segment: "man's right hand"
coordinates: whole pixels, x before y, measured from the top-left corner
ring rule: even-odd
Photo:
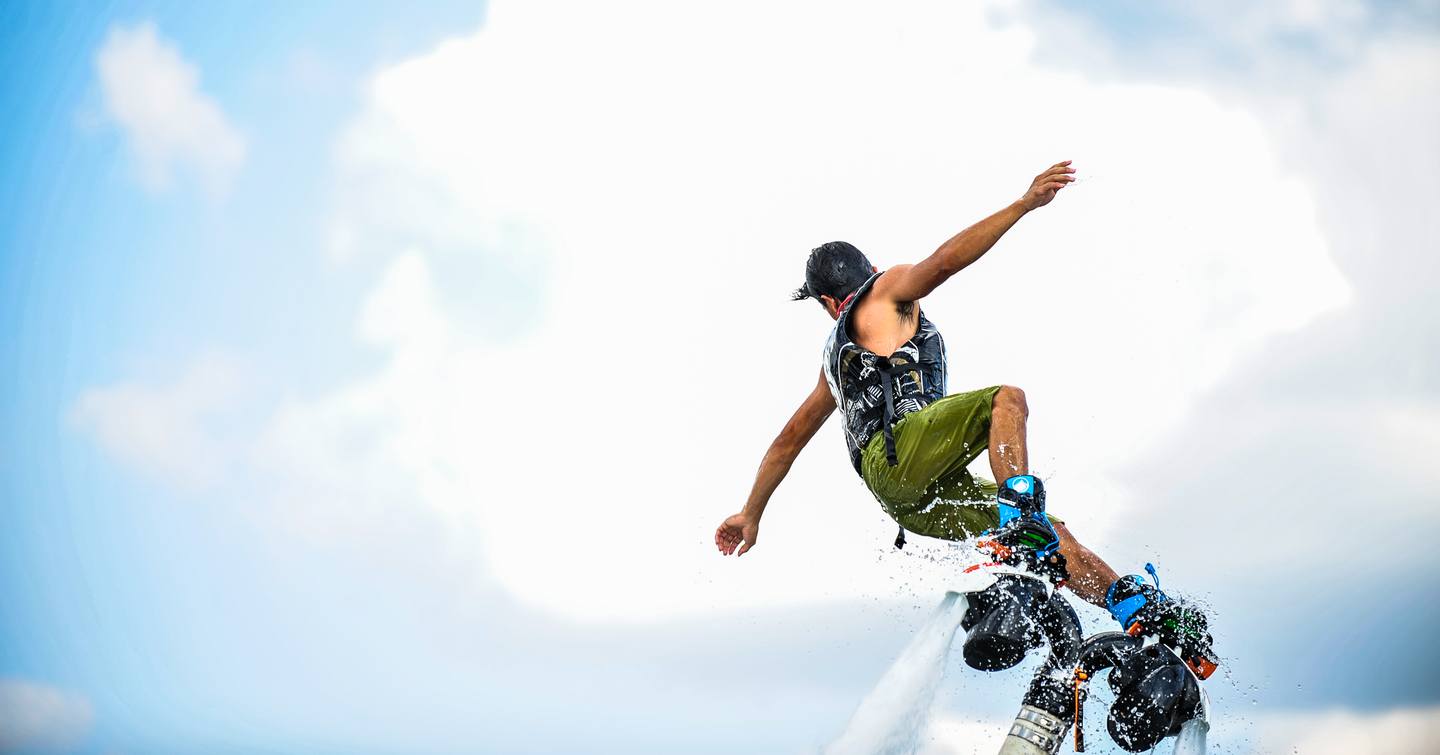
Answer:
[[[1075,169],[1070,167],[1071,160],[1066,160],[1052,166],[1034,179],[1031,186],[1019,203],[1027,211],[1033,210],[1048,204],[1060,189],[1074,181]]]
[[[743,512],[728,517],[717,529],[715,535],[715,542],[721,553],[725,555],[743,555],[755,544],[758,533],[758,518],[753,520]]]

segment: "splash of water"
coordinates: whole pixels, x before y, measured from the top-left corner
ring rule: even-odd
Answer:
[[[1207,752],[1206,735],[1209,729],[1208,722],[1200,718],[1195,718],[1183,724],[1177,738],[1173,755],[1203,755]]]
[[[945,669],[949,649],[966,609],[966,601],[956,593],[947,594],[927,623],[923,626],[869,694],[863,699],[843,733],[822,750],[824,755],[908,755],[918,748],[920,736],[926,729],[933,700]]]

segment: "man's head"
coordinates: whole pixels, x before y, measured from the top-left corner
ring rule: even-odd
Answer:
[[[834,319],[839,317],[841,303],[877,270],[859,249],[847,242],[833,241],[814,248],[811,252],[806,264],[806,282],[791,295],[794,300],[813,298],[820,302]]]

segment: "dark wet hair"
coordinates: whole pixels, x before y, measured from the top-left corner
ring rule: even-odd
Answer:
[[[873,265],[860,250],[848,242],[832,241],[815,248],[811,252],[806,264],[806,279],[804,284],[792,293],[792,300],[800,300],[828,295],[840,301],[852,293],[873,274]]]

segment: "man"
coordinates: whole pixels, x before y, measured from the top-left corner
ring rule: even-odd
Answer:
[[[905,531],[955,541],[986,533],[1023,531],[1019,542],[1044,559],[1059,550],[1069,571],[1068,585],[1080,598],[1109,610],[1125,629],[1142,620],[1148,625],[1185,616],[1201,623],[1204,618],[1134,575],[1123,578],[1075,539],[1063,522],[1044,513],[1044,487],[1029,469],[1026,430],[1028,411],[1023,391],[1011,386],[998,386],[945,396],[946,358],[940,333],[919,308],[919,301],[983,255],[1024,215],[1048,204],[1075,176],[1069,160],[1055,164],[1035,178],[1024,197],[954,236],[921,262],[878,271],[858,249],[845,242],[830,242],[813,250],[806,264],[806,281],[793,298],[815,298],[837,323],[824,349],[824,361],[818,383],[766,452],[744,510],[725,519],[714,534],[717,547],[725,555],[746,553],[757,541],[760,520],[769,499],[800,452],[838,405],[853,465],[886,512]],[[995,483],[972,476],[965,467],[986,450]]]

